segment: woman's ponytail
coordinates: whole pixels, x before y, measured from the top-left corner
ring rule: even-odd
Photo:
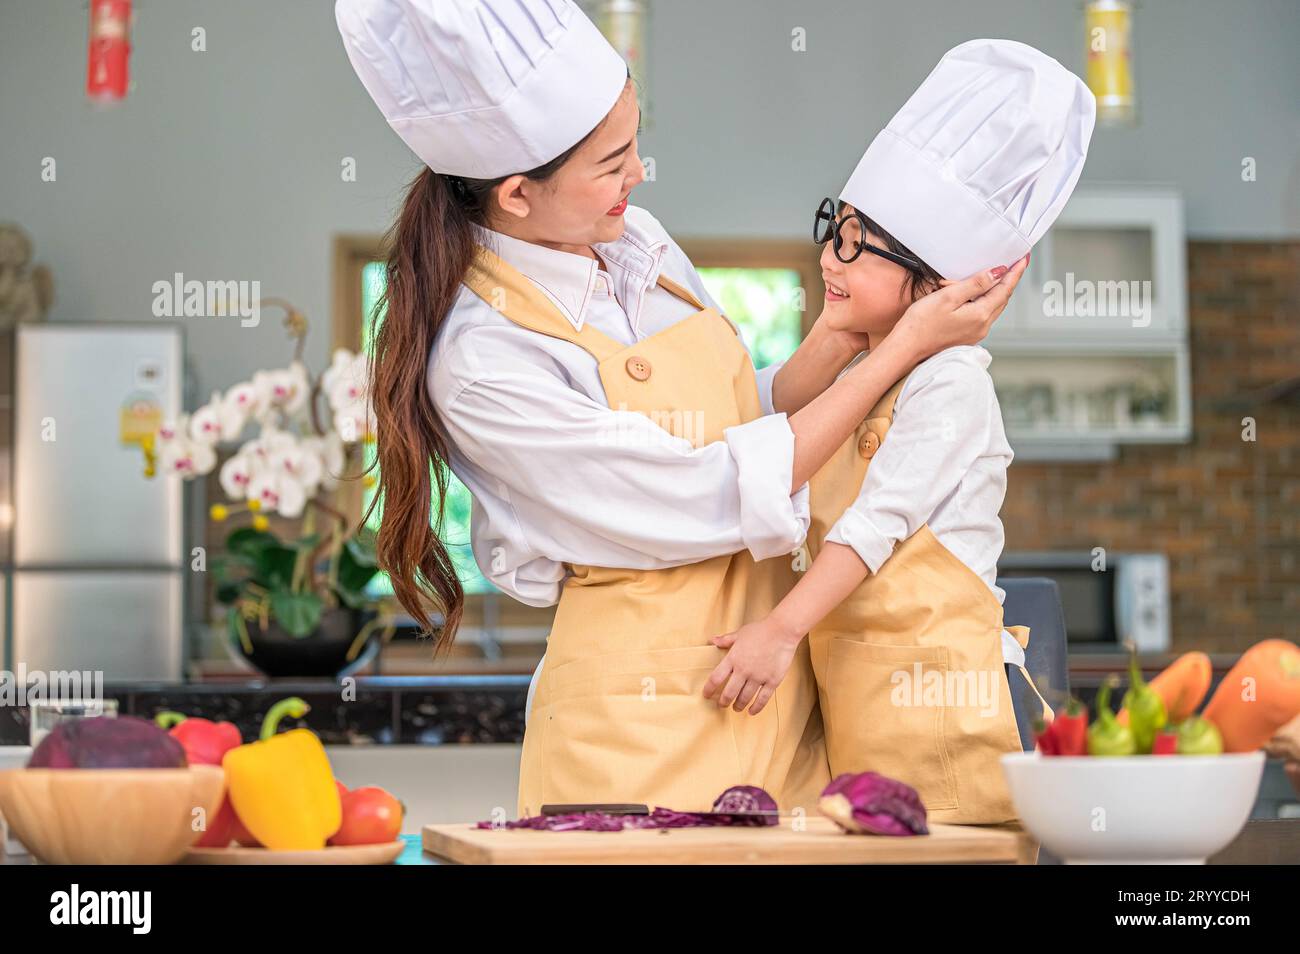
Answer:
[[[473,225],[487,227],[493,191],[506,177],[490,180],[445,176],[425,167],[409,186],[399,217],[386,235],[386,287],[373,316],[379,320],[373,342],[370,389],[376,420],[378,487],[365,519],[378,508],[380,516],[376,547],[379,566],[390,576],[396,598],[424,632],[438,631],[437,651],[451,645],[463,613],[464,593],[449,553],[440,537],[449,473],[447,440],[427,391],[427,365],[436,336],[459,294],[461,284],[477,252]],[[523,175],[530,180],[545,181],[581,146],[581,142],[548,163]]]

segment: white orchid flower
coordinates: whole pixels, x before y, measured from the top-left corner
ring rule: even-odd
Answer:
[[[227,391],[221,401],[223,424],[228,424],[232,432],[227,434],[228,439],[239,435],[250,418],[259,417],[264,413],[269,399],[269,392],[251,381],[235,385]]]
[[[322,375],[321,386],[327,397],[331,408],[336,411],[366,398],[369,376],[369,362],[367,356],[363,353],[354,354],[346,349],[338,349],[334,353],[331,365]]]
[[[252,455],[257,459],[258,463],[268,469],[273,466],[272,461],[277,452],[296,443],[294,435],[268,424],[263,426],[261,431],[257,437],[245,443],[239,453]]]
[[[308,495],[314,494],[323,476],[323,461],[318,453],[296,440],[291,440],[274,448],[269,455],[271,467],[275,473],[301,484]]]
[[[345,443],[354,443],[365,439],[376,432],[376,422],[372,406],[367,401],[355,401],[336,409],[334,420],[334,428]]]
[[[208,473],[215,467],[217,458],[213,446],[177,434],[173,439],[163,442],[159,450],[159,472],[165,475],[177,476],[187,479]]]
[[[323,436],[310,436],[302,439],[301,446],[305,452],[314,454],[320,461],[322,474],[320,485],[324,490],[332,490],[337,487],[345,466],[345,450],[342,441],[337,432],[331,430]]]
[[[196,410],[189,420],[189,436],[192,441],[212,446],[216,444],[224,438],[235,436],[228,433],[228,428],[224,419],[220,392],[213,392],[210,402]]]
[[[254,479],[264,468],[260,458],[255,454],[247,452],[247,444],[240,452],[230,458],[222,465],[219,476],[219,482],[225,494],[231,499],[241,500],[250,498],[250,488]]]
[[[249,487],[249,499],[258,499],[263,512],[276,512],[288,518],[296,518],[302,514],[309,495],[303,484],[286,474],[272,471],[263,471],[253,477]]]
[[[164,445],[184,437],[188,434],[190,417],[188,414],[181,414],[176,420],[163,422],[158,429],[156,441],[157,446],[160,451]]]
[[[265,394],[267,406],[279,409],[289,416],[305,408],[310,389],[306,368],[300,362],[294,361],[288,368],[271,371],[259,371],[254,375],[253,386]]]

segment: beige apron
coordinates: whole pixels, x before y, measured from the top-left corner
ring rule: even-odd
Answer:
[[[898,546],[877,574],[871,574],[808,635],[819,690],[831,774],[872,770],[906,782],[917,789],[933,823],[998,824],[1016,819],[999,760],[1001,754],[1022,751],[1003,660],[1001,605],[983,581],[938,541],[927,524]],[[811,482],[812,519],[807,543],[814,558],[830,529],[860,492],[870,461],[886,437],[905,378],[894,385]],[[1028,642],[1028,627],[1007,627],[1023,648]],[[1042,702],[1045,719],[1052,711]]]
[[[807,646],[802,647],[772,702],[757,716],[722,708],[701,694],[706,678],[726,654],[708,640],[765,616],[794,583],[792,556],[756,561],[744,551],[679,567],[647,571],[569,565],[524,736],[517,809],[522,817],[550,803],[641,803],[683,810],[705,810],[725,788],[742,784],[763,786],[785,810],[811,810],[829,778],[817,696]],[[730,321],[663,276],[658,284],[701,310],[655,335],[626,347],[586,324],[576,331],[544,294],[516,270],[484,248],[464,284],[517,325],[579,345],[595,358],[610,408],[644,414],[668,432],[700,446],[723,439],[723,430],[762,416],[752,362]],[[618,495],[619,486],[572,490]],[[620,454],[617,431],[607,453]]]

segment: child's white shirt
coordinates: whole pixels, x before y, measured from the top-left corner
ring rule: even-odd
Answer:
[[[1005,434],[993,382],[987,371],[992,356],[980,346],[961,346],[944,350],[918,365],[909,376],[898,397],[889,433],[872,459],[858,497],[828,532],[826,541],[851,546],[873,573],[878,572],[897,546],[927,523],[937,540],[984,581],[1001,604],[1006,594],[995,582],[997,561],[1004,545],[1004,531],[998,515],[1005,496],[1007,468],[1014,456]],[[1003,630],[1004,661],[1023,666],[1023,650],[1009,633]]]

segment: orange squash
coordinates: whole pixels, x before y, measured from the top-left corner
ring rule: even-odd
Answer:
[[[1200,706],[1209,688],[1212,676],[1212,666],[1209,658],[1204,652],[1194,651],[1182,655],[1149,682],[1149,687],[1160,696],[1165,705],[1169,723],[1180,722],[1192,715]],[[1122,708],[1117,717],[1121,724],[1128,725],[1128,712]]]
[[[1300,714],[1300,647],[1286,640],[1270,639],[1259,643],[1247,650],[1223,679],[1203,713],[1221,731],[1225,752],[1248,752],[1262,747],[1277,729]]]

